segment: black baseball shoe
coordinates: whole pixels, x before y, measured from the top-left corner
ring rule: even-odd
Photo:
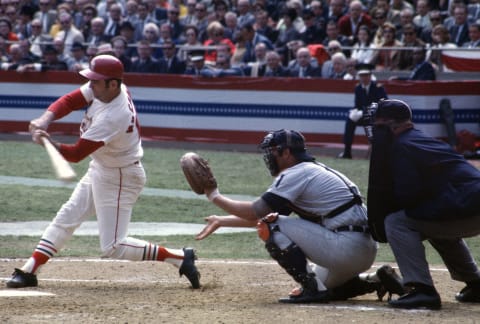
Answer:
[[[200,274],[197,269],[195,265],[196,256],[194,250],[191,248],[184,248],[184,258],[182,263],[179,269],[180,276],[185,275],[190,282],[192,286],[192,288],[196,289],[200,288]]]
[[[304,275],[301,283],[302,287],[294,289],[289,295],[288,297],[278,299],[280,303],[288,303],[292,304],[303,303],[328,303],[330,299],[330,295],[328,290],[318,291],[318,286],[314,274],[309,274],[305,276]]]
[[[337,157],[337,158],[346,159],[352,159],[352,157],[351,153],[348,153],[342,152],[338,154]]]
[[[433,292],[414,289],[411,291],[403,295],[395,300],[391,300],[388,302],[390,306],[394,308],[407,309],[424,309],[437,310],[441,309],[441,299],[439,295],[436,291]]]
[[[14,273],[13,271],[12,277],[8,282],[7,280],[6,286],[9,288],[17,288],[34,287],[38,286],[37,276],[34,274],[28,273],[21,270],[22,269],[15,268]]]
[[[396,294],[400,296],[404,294],[405,290],[401,278],[390,265],[384,265],[378,269],[376,273],[384,289],[384,292],[389,294],[388,300],[392,300],[391,299],[392,294]],[[381,297],[377,292],[380,301],[382,300],[384,293]]]
[[[468,285],[468,283],[460,292],[455,295],[455,299],[460,302],[475,303],[480,303],[480,287]]]

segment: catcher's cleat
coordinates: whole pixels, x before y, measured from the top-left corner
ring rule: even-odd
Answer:
[[[192,286],[192,288],[196,289],[200,288],[200,274],[197,269],[195,265],[196,256],[194,250],[191,248],[184,248],[184,258],[182,263],[179,269],[180,276],[185,275],[190,282]]]
[[[400,296],[406,293],[401,278],[390,265],[384,265],[378,269],[376,273],[384,289],[385,290],[377,290],[377,294],[380,301],[387,292],[389,295],[387,300],[391,300],[392,294],[396,294]]]
[[[12,275],[12,277],[8,282],[7,280],[6,286],[9,288],[17,288],[34,287],[38,286],[37,276],[34,274],[28,273],[21,270],[22,269],[15,268],[15,270]]]

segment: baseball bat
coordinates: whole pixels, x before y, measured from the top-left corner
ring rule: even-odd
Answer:
[[[64,181],[73,181],[76,177],[76,173],[70,165],[60,153],[48,138],[42,136],[41,139],[47,152],[49,156],[54,170],[58,179]]]

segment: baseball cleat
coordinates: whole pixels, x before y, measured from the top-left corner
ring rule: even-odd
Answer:
[[[281,303],[295,303],[293,304],[300,303],[329,303],[329,295],[328,291],[309,291],[302,288],[297,288],[289,294],[289,296],[284,298],[280,298],[279,301]]]
[[[391,300],[387,303],[394,308],[407,309],[424,309],[437,310],[441,309],[441,301],[440,296],[436,293],[427,293],[420,291],[415,290],[403,295],[395,300]]]
[[[381,283],[389,295],[388,300],[390,300],[392,294],[396,294],[400,296],[406,293],[401,278],[390,265],[384,265],[378,269],[376,273]]]
[[[17,268],[15,268],[15,270],[12,275],[12,277],[8,282],[7,280],[6,286],[9,288],[15,288],[34,287],[38,286],[37,276],[34,274],[28,273],[21,270]]]
[[[200,288],[200,274],[197,269],[195,265],[196,256],[194,250],[191,248],[184,248],[184,258],[182,263],[179,269],[180,276],[185,275],[190,282],[192,286],[192,288],[196,289]]]
[[[455,295],[455,299],[460,302],[476,303],[480,303],[480,288],[476,287],[470,286],[467,284],[460,292]]]

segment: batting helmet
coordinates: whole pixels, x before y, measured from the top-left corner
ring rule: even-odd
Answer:
[[[81,75],[90,80],[97,80],[118,79],[122,79],[123,77],[124,68],[122,62],[114,56],[110,55],[98,55],[92,59],[90,63],[90,67],[79,72]]]
[[[395,99],[388,99],[379,101],[378,106],[375,113],[375,118],[380,118],[391,119],[397,121],[404,121],[412,119],[412,112],[410,106],[405,102],[401,100]]]

